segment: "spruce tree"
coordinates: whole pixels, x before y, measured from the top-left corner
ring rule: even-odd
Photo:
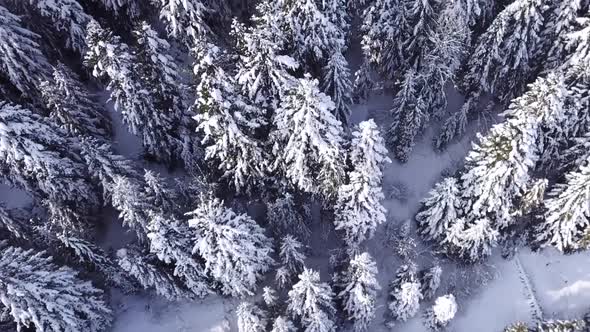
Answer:
[[[390,285],[390,293],[391,301],[389,304],[389,309],[394,319],[404,321],[414,316],[418,312],[420,300],[423,298],[420,288],[420,283],[417,278],[415,265],[403,265],[397,270],[395,278]]]
[[[424,299],[429,300],[433,298],[440,285],[441,280],[442,270],[440,266],[436,265],[431,268],[424,270],[419,273],[419,278],[421,286],[421,292]]]
[[[95,77],[109,79],[107,88],[111,93],[111,98],[115,104],[115,108],[120,111],[123,117],[123,121],[131,132],[141,138],[147,153],[162,161],[169,163],[178,158],[177,153],[180,149],[181,142],[174,131],[182,125],[174,110],[168,109],[166,100],[161,98],[167,97],[168,93],[156,85],[164,83],[164,76],[158,71],[168,69],[160,66],[162,57],[145,56],[145,50],[138,54],[111,32],[100,27],[94,20],[87,26],[88,33],[87,37],[88,51],[85,56],[85,64],[91,69]],[[152,59],[160,59],[156,62],[151,63]]]
[[[286,267],[289,272],[292,276],[299,275],[303,270],[304,266],[304,262],[306,258],[305,254],[302,252],[304,248],[302,244],[291,235],[286,235],[282,240],[279,252],[279,258],[284,267]]]
[[[266,329],[267,321],[266,313],[257,306],[253,304],[246,302],[242,302],[237,308],[237,318],[238,330],[240,332],[254,332],[263,331]]]
[[[459,210],[461,205],[460,190],[457,179],[453,177],[447,177],[442,180],[429,192],[427,197],[422,202],[423,205],[420,212],[415,217],[418,223],[419,231],[422,236],[427,240],[432,241],[439,241],[455,221],[460,212]]]
[[[329,198],[335,196],[344,172],[344,166],[342,142],[342,128],[340,122],[333,116],[334,104],[330,98],[319,91],[317,80],[313,80],[307,75],[304,79],[300,79],[296,88],[291,91],[282,101],[274,117],[274,129],[271,135],[271,139],[273,143],[273,153],[276,159],[273,166],[294,185],[301,190],[316,194],[321,194]]]
[[[59,126],[71,136],[75,138],[77,135],[92,136],[101,139],[107,138],[111,132],[111,123],[104,110],[92,97],[85,87],[81,83],[77,75],[63,64],[59,64],[53,71],[53,80],[41,82],[40,89],[45,105],[49,110],[51,119],[60,125]]]
[[[200,41],[212,31],[206,20],[206,16],[212,10],[202,0],[155,0],[159,5],[161,9],[160,14],[160,18],[167,22],[167,29],[170,35],[183,41],[189,47],[193,47],[197,41]]]
[[[22,331],[26,328],[34,328],[41,331],[49,330],[54,331],[76,332],[81,330],[93,332],[102,331],[108,327],[111,321],[111,310],[105,302],[103,292],[95,287],[89,282],[79,279],[75,271],[67,267],[61,267],[52,262],[51,257],[46,257],[44,252],[36,252],[15,247],[7,247],[2,250],[0,262],[0,303],[7,308],[12,319],[16,324],[18,331]]]
[[[235,80],[219,64],[226,56],[218,47],[210,45],[201,45],[198,49],[200,61],[195,65],[195,72],[200,81],[196,89],[197,98],[193,106],[198,131],[203,134],[202,142],[205,146],[205,159],[211,160],[221,173],[222,178],[227,178],[238,191],[249,190],[262,182],[268,161],[260,142],[254,137],[256,132],[266,124],[263,110],[256,105],[252,105],[239,94]]]
[[[334,323],[332,317],[335,311],[333,300],[334,295],[330,287],[327,283],[320,282],[320,277],[318,272],[305,268],[303,272],[299,275],[299,280],[288,293],[289,297],[287,311],[295,318],[299,318],[306,332],[325,332],[334,330]]]
[[[274,321],[271,328],[270,332],[294,332],[297,330],[292,322],[286,318],[282,316],[278,316]]]
[[[9,11],[4,7],[0,5],[0,40],[4,41],[0,46],[0,73],[23,95],[29,97],[36,97],[38,85],[41,81],[48,80],[50,76],[50,66],[46,57],[42,52],[39,43],[40,36],[32,32],[24,27],[20,18]]]
[[[454,295],[449,294],[444,296],[437,298],[434,305],[426,311],[425,316],[425,325],[432,331],[437,331],[442,329],[447,326],[449,322],[453,319],[457,311],[457,306]]]
[[[86,13],[78,0],[29,0],[34,10],[44,17],[48,18],[54,29],[58,31],[62,36],[65,36],[65,46],[76,51],[81,53],[85,51],[86,47],[86,43],[85,39],[86,33],[86,25],[94,19]]]
[[[252,18],[254,25],[237,37],[243,48],[243,53],[238,63],[237,81],[248,98],[262,105],[273,109],[277,107],[280,99],[286,92],[296,84],[296,80],[291,72],[299,67],[298,63],[291,57],[286,54],[285,50],[287,41],[279,25],[281,20],[279,8],[277,8],[277,2],[265,0],[256,7],[257,13]]]
[[[184,299],[191,298],[192,294],[179,285],[168,271],[154,264],[150,257],[132,248],[125,248],[117,251],[118,265],[125,271],[132,276],[146,289],[153,289],[159,295],[170,301],[176,301]]]
[[[381,201],[384,197],[381,187],[382,171],[384,165],[390,161],[383,140],[377,126],[373,120],[367,120],[359,124],[358,130],[354,132],[351,146],[350,159],[353,168],[348,174],[348,183],[340,187],[336,207],[335,225],[337,230],[343,230],[345,234],[345,240],[349,246],[358,245],[366,239],[371,238],[378,225],[384,222],[386,209],[382,206]]]
[[[341,122],[346,127],[349,123],[352,101],[352,83],[350,80],[350,72],[348,67],[348,63],[343,54],[340,50],[337,50],[332,53],[323,70],[322,90],[329,95],[330,95],[335,104],[334,112],[337,120]]]
[[[264,234],[264,230],[259,226],[246,214],[237,214],[229,208],[223,206],[222,202],[217,199],[203,199],[198,208],[187,214],[190,218],[189,225],[197,232],[194,236],[195,243],[193,251],[203,259],[205,266],[205,273],[219,283],[221,292],[228,295],[237,296],[252,295],[258,282],[264,273],[268,271],[274,262],[270,255],[272,251],[271,242]]]
[[[370,323],[375,316],[376,306],[376,299],[377,293],[381,288],[376,278],[378,272],[376,264],[373,258],[367,253],[362,253],[354,257],[350,262],[348,269],[345,273],[343,280],[343,289],[337,296],[342,299],[344,304],[344,310],[347,314],[347,319],[353,322],[355,331],[366,331]]]
[[[98,205],[98,199],[89,181],[85,166],[74,151],[70,150],[72,142],[65,137],[65,133],[51,125],[46,119],[28,110],[16,105],[0,102],[0,152],[1,166],[6,179],[10,184],[23,188],[42,200],[47,199],[56,204],[73,209],[80,213],[86,213]]]

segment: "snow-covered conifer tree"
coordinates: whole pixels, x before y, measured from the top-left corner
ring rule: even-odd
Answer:
[[[267,211],[267,220],[270,226],[271,231],[278,237],[283,236],[288,234],[292,234],[303,240],[307,240],[311,236],[311,231],[305,220],[305,218],[302,211],[300,211],[301,207],[295,200],[294,195],[286,191],[282,196],[278,197],[275,201],[268,204]]]
[[[228,178],[238,191],[251,188],[263,180],[267,163],[267,158],[258,141],[253,137],[255,131],[265,124],[264,113],[259,107],[249,104],[236,90],[236,83],[233,77],[227,74],[220,64],[225,54],[215,46],[209,44],[199,46],[198,51],[200,60],[195,66],[195,73],[200,80],[196,89],[197,97],[193,107],[196,114],[195,119],[198,124],[197,130],[205,135],[202,142],[206,147],[205,159],[214,160],[223,177]]]
[[[51,118],[55,121],[67,132],[74,137],[78,135],[93,136],[99,138],[105,138],[110,135],[111,127],[110,121],[99,104],[95,101],[83,85],[81,84],[77,75],[63,64],[59,64],[54,70],[53,75],[53,80],[41,82],[40,89],[45,105],[49,110]]]
[[[454,295],[449,294],[437,298],[434,305],[426,311],[425,316],[425,325],[432,331],[437,331],[447,326],[449,322],[453,319],[457,311],[457,304]]]
[[[162,214],[149,213],[150,220],[147,226],[150,252],[156,255],[158,259],[165,263],[174,265],[174,275],[180,278],[189,290],[199,297],[203,297],[209,294],[211,291],[208,285],[207,280],[203,266],[193,257],[191,252],[194,233],[186,224],[172,218],[165,218]]]
[[[157,294],[171,301],[180,300],[193,297],[191,293],[180,287],[169,272],[162,268],[156,266],[145,257],[145,255],[131,248],[117,250],[118,263],[121,268],[136,279],[145,289],[154,289]]]
[[[424,126],[429,120],[429,113],[427,101],[422,95],[426,85],[423,75],[410,68],[406,73],[402,83],[401,88],[396,95],[393,102],[392,112],[394,120],[387,133],[388,146],[392,147],[393,152],[396,158],[403,162],[407,161],[415,143],[416,138]]]
[[[242,302],[237,308],[237,316],[238,332],[257,332],[266,330],[267,320],[266,313],[261,309],[257,306],[248,302]]]
[[[590,166],[586,165],[582,165],[579,169],[566,174],[566,184],[557,184],[549,194],[549,198],[544,201],[544,205],[546,209],[543,220],[536,231],[536,238],[541,244],[554,246],[563,253],[581,248],[580,242],[586,235],[590,228],[589,218],[590,212],[588,204],[590,197],[588,190],[590,186]]]
[[[279,252],[279,257],[281,262],[288,270],[292,276],[300,274],[303,270],[306,257],[303,252],[304,246],[294,237],[290,235],[286,235],[282,240]]]
[[[155,0],[161,6],[160,17],[167,22],[168,31],[170,35],[186,42],[189,47],[193,47],[197,41],[202,40],[204,36],[210,33],[211,29],[206,22],[206,16],[211,9],[201,0]]]
[[[543,65],[545,69],[550,69],[555,68],[562,64],[571,51],[572,46],[568,41],[568,34],[571,34],[579,24],[577,21],[579,12],[585,3],[585,0],[573,0],[571,1],[561,1],[559,5],[554,7],[549,19],[552,23],[547,26],[543,32],[544,38],[544,44],[548,46],[547,59]]]
[[[267,308],[271,308],[277,305],[278,296],[277,295],[276,291],[270,287],[269,288],[268,286],[263,288],[263,292],[262,297],[265,304]]]
[[[492,24],[478,40],[474,51],[468,64],[468,71],[465,79],[470,91],[477,91],[473,96],[477,98],[480,92],[493,94],[505,104],[510,100],[522,92],[525,86],[535,73],[537,68],[535,61],[541,44],[543,21],[543,15],[548,8],[542,0],[519,0],[511,3],[495,18]],[[478,103],[471,103],[472,108]]]
[[[252,100],[262,105],[274,108],[278,106],[280,97],[284,95],[286,90],[290,89],[296,84],[296,80],[290,72],[298,67],[298,63],[292,58],[285,54],[286,37],[278,24],[285,18],[280,17],[280,10],[276,1],[264,0],[257,7],[257,14],[252,17],[254,25],[238,37],[244,48],[243,54],[238,63],[237,81],[241,86],[244,93]]]
[[[371,2],[369,6],[363,11],[363,22],[361,28],[363,35],[361,43],[365,62],[375,67],[381,76],[391,81],[399,70],[406,67],[404,56],[404,41],[408,38],[409,26],[405,13],[406,11],[403,1],[397,0],[376,0]]]
[[[337,296],[343,300],[344,305],[344,309],[347,314],[347,318],[353,322],[355,331],[365,331],[375,315],[377,291],[381,289],[376,277],[378,272],[376,264],[372,257],[367,253],[362,253],[354,257],[350,262],[348,269],[344,274],[343,283],[344,289]]]
[[[278,316],[274,321],[271,328],[270,332],[294,332],[297,330],[292,322],[286,318],[282,316]]]
[[[436,265],[431,268],[424,270],[419,273],[419,278],[421,286],[421,292],[424,299],[429,300],[433,298],[435,294],[439,287],[441,279],[442,271],[441,266]]]
[[[2,250],[0,257],[0,303],[8,309],[10,315],[16,324],[18,331],[22,331],[26,328],[34,328],[40,331],[55,331],[74,332],[82,330],[92,332],[100,332],[107,328],[111,321],[111,311],[103,297],[103,292],[93,286],[90,282],[79,279],[75,271],[67,267],[60,267],[53,263],[51,257],[46,257],[44,252],[35,253],[31,250],[25,250],[14,247],[7,247]]]
[[[307,192],[322,194],[326,197],[332,197],[337,193],[337,189],[344,175],[344,161],[342,145],[342,128],[340,122],[333,116],[334,104],[330,98],[319,91],[317,80],[313,80],[308,75],[304,78],[299,80],[297,87],[290,92],[282,101],[280,107],[276,112],[274,119],[275,128],[271,138],[274,143],[273,152],[276,158],[274,167],[286,176],[296,187]]]
[[[80,212],[98,205],[98,200],[88,178],[84,164],[79,161],[79,156],[70,150],[71,143],[63,132],[51,125],[42,117],[16,105],[0,102],[0,164],[6,179],[10,184],[24,188],[42,199],[48,199],[55,203],[71,206]]]
[[[414,316],[418,311],[419,307],[419,303],[422,298],[420,283],[417,278],[415,265],[403,265],[396,271],[396,276],[390,285],[391,292],[390,290],[391,301],[389,304],[389,309],[394,319],[404,321]]]
[[[498,230],[494,227],[488,219],[482,218],[466,224],[465,228],[462,232],[458,233],[458,244],[457,248],[453,248],[450,250],[457,250],[459,256],[471,262],[476,262],[491,255],[491,249],[497,245],[499,234]],[[459,221],[457,224],[462,225]]]
[[[384,222],[386,209],[382,206],[381,201],[384,197],[381,187],[383,165],[390,161],[387,155],[387,150],[384,145],[384,141],[375,122],[371,119],[360,123],[357,131],[353,132],[350,156],[352,168],[348,175],[349,182],[341,186],[338,193],[338,199],[336,207],[335,225],[337,230],[343,230],[345,234],[345,239],[348,245],[353,246],[358,245],[367,238],[371,238],[378,225]]]
[[[330,12],[322,10],[320,3],[313,0],[304,0],[299,2],[283,2],[284,9],[284,14],[287,19],[287,27],[293,50],[297,54],[297,58],[306,69],[313,68],[315,65],[324,63],[331,55],[334,50],[339,50],[344,43],[344,35],[343,30],[339,27],[326,16]]]
[[[330,287],[327,283],[320,282],[320,276],[318,272],[305,268],[303,272],[299,275],[299,280],[288,293],[289,297],[287,310],[295,318],[300,318],[302,323],[306,327],[306,331],[313,332],[322,332],[331,330],[322,330],[321,326],[328,327],[334,325],[332,318],[331,318],[335,311],[333,300],[334,295]]]
[[[219,199],[204,199],[197,209],[187,214],[191,217],[188,224],[196,230],[193,252],[198,254],[205,261],[205,273],[219,283],[223,293],[235,296],[251,295],[256,287],[256,283],[274,262],[270,255],[272,251],[271,242],[264,234],[264,230],[259,226],[246,214],[237,215],[233,210],[224,206]]]
[[[472,219],[485,218],[493,215],[491,227],[505,227],[512,223],[511,213],[514,208],[514,200],[526,191],[531,171],[538,160],[541,152],[539,144],[542,126],[548,127],[555,126],[558,120],[563,114],[563,105],[565,97],[565,89],[563,81],[560,77],[551,74],[546,78],[539,78],[535,83],[531,85],[528,92],[513,101],[509,108],[504,114],[506,120],[499,124],[495,125],[485,137],[480,137],[480,143],[475,145],[466,158],[465,165],[466,170],[461,177],[464,201],[462,214]]]
[[[69,48],[81,53],[85,50],[86,46],[85,35],[86,37],[86,26],[93,18],[85,12],[78,0],[29,0],[34,9],[42,16],[48,18],[55,29],[62,34],[66,36],[65,41],[65,45]]]
[[[423,206],[421,210],[415,217],[418,223],[420,233],[426,240],[433,241],[439,241],[454,223],[458,215],[458,209],[460,209],[460,191],[457,179],[453,177],[447,177],[435,185],[435,186],[429,193],[427,198],[422,201]]]
[[[113,33],[103,29],[93,20],[88,26],[88,33],[87,37],[88,51],[85,57],[85,64],[93,69],[93,76],[100,78],[108,78],[109,82],[107,87],[115,104],[115,108],[122,113],[124,122],[132,133],[138,135],[142,139],[144,147],[148,153],[163,161],[169,162],[174,159],[179,141],[174,135],[173,130],[181,124],[174,121],[174,113],[167,109],[161,109],[164,105],[158,95],[151,92],[154,77],[150,74],[152,66],[145,62],[141,62],[141,54],[137,55]],[[145,79],[141,75],[146,75]]]
[[[48,80],[50,76],[50,66],[38,43],[39,36],[24,27],[19,17],[11,13],[4,7],[0,5],[0,40],[4,40],[0,47],[0,71],[24,96],[36,96],[38,85],[41,81]]]
[[[352,83],[350,80],[350,73],[347,62],[341,50],[335,50],[330,56],[330,57],[323,69],[323,73],[322,88],[324,92],[330,95],[335,105],[334,111],[337,120],[341,122],[344,126],[348,126],[352,102]]]

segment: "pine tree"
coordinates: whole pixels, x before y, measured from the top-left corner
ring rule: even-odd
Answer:
[[[590,216],[590,211],[587,203],[590,198],[588,191],[590,184],[590,166],[584,165],[578,169],[566,175],[566,184],[557,184],[549,194],[549,197],[544,202],[546,209],[543,220],[536,230],[536,240],[544,245],[551,245],[563,252],[568,252],[580,248],[581,242],[590,227],[588,220]]]
[[[406,162],[418,136],[429,119],[428,105],[426,100],[423,97],[423,93],[426,83],[423,75],[411,69],[407,71],[400,90],[396,95],[393,102],[393,106],[391,111],[394,117],[394,121],[387,133],[387,137],[388,145],[391,147],[396,158],[402,162]]]
[[[455,221],[459,213],[460,205],[460,196],[459,186],[456,178],[452,177],[447,177],[440,181],[429,193],[427,198],[422,201],[423,206],[420,212],[415,217],[418,223],[420,233],[426,240],[433,241],[439,241]]]
[[[436,265],[431,268],[420,272],[419,277],[420,282],[421,286],[421,292],[424,299],[429,300],[433,298],[435,294],[439,287],[441,279],[442,271],[441,266]]]
[[[406,9],[402,0],[375,0],[363,11],[363,22],[361,27],[362,37],[361,44],[365,63],[373,65],[381,75],[388,80],[393,80],[395,73],[405,67],[404,58],[404,41],[407,40],[410,24],[407,20],[406,15]]]
[[[192,252],[199,254],[205,263],[205,273],[219,283],[222,293],[235,296],[251,295],[263,273],[267,272],[274,262],[270,255],[272,251],[270,240],[264,234],[264,230],[259,226],[248,216],[244,214],[238,215],[230,209],[223,206],[222,202],[217,199],[202,200],[199,208],[187,214],[191,217],[189,223],[190,227],[195,229],[195,244]]]
[[[77,75],[63,64],[59,64],[53,71],[53,80],[41,82],[40,90],[43,97],[45,106],[50,110],[50,118],[60,125],[61,128],[69,134],[74,137],[78,135],[91,136],[98,138],[105,138],[109,136],[111,132],[111,123],[101,106],[95,101],[83,85],[81,84]]]
[[[278,316],[274,321],[271,329],[270,332],[293,332],[297,331],[297,330],[292,322],[286,318],[282,316]]]
[[[377,291],[381,289],[376,277],[378,272],[374,259],[367,253],[362,253],[354,257],[350,262],[349,267],[344,276],[344,290],[337,295],[344,301],[344,309],[348,316],[348,320],[354,322],[354,331],[366,331],[371,321],[375,316]]]
[[[492,128],[487,136],[480,138],[480,143],[474,146],[471,152],[467,156],[465,164],[466,170],[461,177],[463,192],[465,200],[463,215],[476,219],[492,215],[492,226],[507,227],[513,220],[511,213],[514,208],[514,200],[526,191],[531,171],[538,160],[541,152],[537,142],[542,133],[541,126],[552,127],[562,115],[564,96],[564,86],[563,80],[556,76],[550,75],[546,78],[539,78],[535,83],[531,85],[527,93],[513,101],[509,108],[504,114],[506,120]]]
[[[391,292],[390,290],[391,301],[389,304],[389,309],[394,319],[404,321],[414,316],[418,312],[419,306],[419,302],[423,297],[420,290],[420,283],[417,278],[415,265],[403,265],[396,271],[396,276],[390,285]]]
[[[192,256],[191,247],[194,233],[185,224],[180,221],[173,218],[169,219],[160,214],[151,213],[149,222],[147,226],[148,233],[147,236],[150,242],[150,252],[156,255],[159,260],[167,264],[174,264],[174,276],[179,277],[190,291],[194,293],[197,297],[203,297],[211,293],[204,270],[200,263]]]
[[[31,250],[25,250],[14,247],[3,248],[0,263],[0,301],[8,310],[17,326],[19,332],[27,328],[34,328],[40,331],[57,331],[74,332],[82,330],[87,331],[102,331],[108,327],[111,321],[111,311],[103,298],[103,292],[95,287],[89,282],[79,279],[75,271],[66,267],[60,267],[53,263],[51,257],[46,257],[44,252],[35,253]]]
[[[285,54],[286,39],[279,25],[282,20],[277,2],[265,0],[256,7],[258,13],[252,17],[254,26],[237,36],[244,49],[238,65],[237,80],[246,96],[252,100],[267,107],[277,108],[280,98],[291,88],[296,84],[296,80],[290,72],[297,69],[299,65],[293,58]]]
[[[200,41],[212,31],[206,21],[206,16],[211,9],[204,4],[202,0],[156,0],[159,4],[161,8],[160,14],[160,18],[164,19],[167,23],[168,31],[170,35],[183,41],[190,47],[194,46],[196,41]]]
[[[238,321],[237,319],[238,329],[239,332],[254,332],[263,331],[266,329],[267,321],[266,314],[257,306],[253,304],[246,302],[242,302],[237,308],[237,313]]]
[[[171,152],[175,159],[182,160],[186,169],[194,173],[198,156],[197,137],[195,131],[196,126],[188,110],[188,88],[181,76],[181,70],[176,63],[174,58],[169,54],[170,45],[166,40],[159,37],[157,33],[147,22],[143,22],[133,31],[138,44],[136,53],[136,57],[139,62],[140,75],[144,80],[145,88],[149,89],[150,95],[154,97],[154,102],[157,110],[164,111],[168,118],[168,122],[173,126],[167,131]]]
[[[295,201],[294,197],[291,193],[287,192],[268,205],[267,210],[267,218],[271,231],[278,237],[290,234],[295,235],[298,239],[307,240],[311,236],[311,231],[305,221],[303,213],[300,209],[300,203]]]
[[[300,2],[283,2],[283,8],[287,23],[288,38],[292,43],[292,48],[301,64],[308,70],[314,67],[315,65],[324,63],[330,56],[334,50],[339,50],[344,43],[344,31],[339,27],[326,16],[329,12],[322,10],[319,3],[313,0],[304,0]]]
[[[571,45],[568,45],[568,34],[571,34],[577,26],[578,13],[586,2],[583,0],[574,0],[572,1],[561,1],[559,5],[555,7],[553,11],[550,15],[551,24],[543,30],[544,39],[548,40],[546,48],[549,48],[547,55],[547,59],[543,65],[545,69],[552,69],[557,67],[563,63],[570,52]]]
[[[0,40],[4,40],[0,47],[0,72],[19,92],[28,97],[36,97],[37,89],[40,82],[49,79],[50,73],[50,66],[47,59],[41,50],[41,47],[38,42],[40,36],[23,27],[22,23],[20,18],[10,12],[4,7],[0,6]]]
[[[289,298],[287,311],[295,318],[300,318],[302,323],[306,327],[305,331],[310,332],[320,332],[332,330],[334,324],[331,317],[335,311],[333,300],[334,295],[330,287],[327,283],[320,282],[320,277],[318,272],[305,268],[303,272],[299,275],[299,280],[288,293]],[[326,329],[322,329],[322,327],[329,327]]]
[[[437,331],[447,326],[449,322],[453,319],[457,311],[457,306],[454,295],[448,294],[449,295],[442,296],[436,299],[435,304],[431,308],[426,311],[425,316],[425,325],[432,331]]]
[[[277,294],[275,290],[267,286],[263,288],[263,292],[262,297],[265,304],[267,308],[272,308],[276,306],[278,298]]]
[[[305,254],[302,252],[304,248],[303,246],[297,239],[290,235],[286,235],[283,239],[281,243],[279,254],[279,258],[282,264],[286,267],[289,272],[290,276],[299,275],[303,271],[304,267],[304,262],[306,258]]]
[[[214,160],[223,177],[228,178],[238,191],[254,187],[262,181],[267,163],[267,158],[258,141],[254,137],[254,131],[265,125],[262,109],[248,103],[236,90],[236,83],[219,64],[225,54],[214,45],[203,45],[199,50],[201,60],[195,66],[195,72],[200,81],[197,87],[197,98],[193,107],[196,114],[195,119],[198,124],[197,130],[204,134],[202,143],[206,145],[205,158],[209,160]]]
[[[528,82],[536,72],[537,66],[535,62],[542,36],[541,32],[544,23],[543,16],[548,7],[542,0],[518,0],[507,6],[496,18],[484,34],[478,39],[475,50],[470,59],[465,80],[469,89],[478,92],[473,96],[480,96],[479,92],[489,93],[500,99],[504,104],[522,92]],[[476,103],[471,103],[472,107],[476,107]]]
[[[335,105],[335,115],[337,120],[341,122],[344,126],[348,126],[350,116],[352,101],[352,83],[350,80],[350,72],[348,67],[348,63],[340,50],[335,50],[331,55],[326,65],[324,66],[323,71],[322,89],[326,94],[330,95]]]
[[[155,265],[143,254],[131,248],[117,250],[118,263],[121,268],[136,279],[145,289],[153,289],[159,295],[170,301],[174,301],[191,298],[192,294],[179,286],[170,273],[166,270]]]
[[[357,131],[353,132],[350,156],[352,168],[348,175],[349,182],[341,186],[338,193],[338,199],[336,207],[335,225],[337,230],[344,230],[346,243],[350,246],[358,245],[366,239],[371,238],[377,226],[385,221],[385,209],[380,202],[384,197],[381,187],[382,169],[386,163],[391,162],[387,156],[387,151],[377,126],[373,120],[368,120],[360,123]]]
[[[86,26],[93,18],[85,12],[84,9],[77,0],[29,0],[34,9],[42,16],[48,18],[53,26],[60,34],[65,35],[65,46],[76,51],[81,53],[85,51],[86,47],[86,43],[85,39],[86,33]]]
[[[173,130],[182,124],[175,117],[175,113],[166,107],[166,101],[162,99],[163,95],[156,93],[160,87],[150,86],[163,83],[163,76],[154,76],[156,68],[166,70],[160,67],[161,57],[146,56],[143,52],[137,54],[127,45],[121,42],[120,38],[101,28],[94,20],[87,26],[88,33],[87,37],[88,51],[85,56],[85,63],[88,67],[93,69],[93,76],[100,78],[108,78],[109,82],[107,88],[111,93],[111,98],[115,104],[115,108],[121,112],[125,123],[133,134],[140,136],[147,153],[165,162],[170,162],[177,157],[175,153],[180,150],[181,143]],[[152,63],[144,60],[153,58],[159,60]],[[163,61],[169,65],[169,60]],[[153,80],[157,77],[157,82]]]
[[[334,104],[329,97],[319,91],[317,81],[307,76],[300,80],[296,88],[282,100],[280,107],[276,112],[274,119],[275,128],[271,138],[274,143],[273,152],[276,158],[274,167],[286,176],[296,187],[307,192],[322,194],[326,197],[333,197],[336,193],[338,187],[343,176],[342,128],[340,122],[336,120],[333,114]]]
[[[68,206],[82,213],[87,212],[98,205],[98,200],[91,185],[87,180],[88,176],[85,167],[79,160],[79,156],[70,150],[71,142],[65,138],[65,134],[57,128],[53,127],[43,118],[19,106],[0,102],[0,152],[1,166],[8,182],[13,185],[23,188],[42,199],[47,199],[64,207]]]

